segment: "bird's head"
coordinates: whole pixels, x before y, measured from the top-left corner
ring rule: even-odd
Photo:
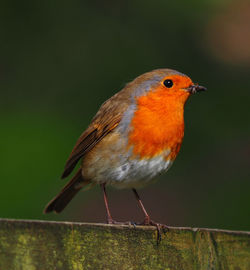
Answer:
[[[174,70],[168,69],[158,69],[144,74],[136,78],[131,84],[134,90],[132,96],[138,98],[143,96],[152,95],[159,98],[172,97],[184,103],[190,95],[201,91],[205,91],[206,88],[197,84],[194,84],[190,78],[186,75]]]

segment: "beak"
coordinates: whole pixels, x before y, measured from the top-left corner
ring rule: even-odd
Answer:
[[[192,85],[187,88],[186,87],[186,91],[187,91],[192,94],[194,94],[201,91],[205,91],[208,89],[204,87],[197,84],[193,84],[195,85]]]

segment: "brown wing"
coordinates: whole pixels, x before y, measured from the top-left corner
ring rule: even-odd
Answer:
[[[92,121],[89,127],[82,134],[78,140],[69,157],[66,163],[64,171],[62,175],[62,179],[63,178],[67,177],[72,171],[76,165],[79,160],[88,152],[101,140],[116,127],[119,123],[121,119],[122,115],[128,106],[128,100],[126,97],[126,92],[122,91],[112,97],[103,104]]]

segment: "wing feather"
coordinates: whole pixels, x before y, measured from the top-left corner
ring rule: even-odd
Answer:
[[[75,147],[73,149],[66,163],[62,177],[63,178],[67,177],[72,171],[75,167],[79,160],[88,152],[104,137],[114,129],[118,123],[117,124],[111,127],[107,127],[101,130],[97,128],[92,131],[88,134],[86,134],[88,130],[85,131],[78,140]]]
[[[72,171],[80,159],[87,153],[101,140],[109,133],[112,132],[119,123],[125,110],[127,109],[128,105],[128,100],[123,96],[122,91],[112,97],[103,104],[92,121],[89,127],[85,130],[77,141],[75,146],[72,151],[66,163],[62,177],[63,178],[67,177]]]

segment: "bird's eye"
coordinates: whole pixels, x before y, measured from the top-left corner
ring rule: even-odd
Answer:
[[[163,83],[167,88],[171,88],[173,85],[173,81],[169,79],[165,80]]]

